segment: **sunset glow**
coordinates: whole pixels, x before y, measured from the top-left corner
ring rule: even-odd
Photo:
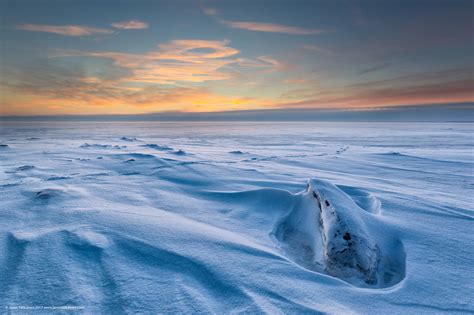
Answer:
[[[442,1],[409,3],[341,2],[331,3],[297,2],[286,12],[279,9],[279,2],[242,3],[236,2],[122,2],[115,8],[106,2],[93,2],[95,14],[79,2],[40,2],[2,1],[1,37],[3,45],[0,71],[1,115],[132,114],[175,111],[194,112],[296,108],[319,109],[362,109],[375,107],[470,102],[474,101],[473,79],[471,2],[457,1],[446,9]]]

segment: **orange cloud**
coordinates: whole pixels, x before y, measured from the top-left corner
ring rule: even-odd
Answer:
[[[300,98],[300,100],[275,102],[275,106],[279,108],[322,108],[326,109],[363,108],[371,108],[391,106],[434,104],[470,102],[474,102],[474,93],[472,89],[474,83],[472,79],[462,79],[446,82],[427,82],[420,84],[407,84],[398,86],[394,84],[390,86],[377,85],[378,83],[374,82],[364,85],[341,88],[330,90],[321,90],[311,94],[303,95],[309,90],[295,90],[281,96],[285,99]],[[301,100],[304,96],[305,100]]]
[[[57,26],[51,25],[27,24],[21,24],[16,26],[17,29],[28,31],[44,32],[62,35],[65,36],[87,36],[95,34],[111,34],[114,32],[108,29],[98,28],[84,26],[70,25]]]
[[[111,75],[94,76],[82,71],[74,71],[49,63],[32,68],[27,68],[0,82],[0,86],[12,92],[3,102],[10,105],[3,107],[9,114],[24,113],[29,108],[30,114],[76,114],[139,113],[169,111],[213,111],[261,108],[272,105],[271,100],[260,97],[231,96],[216,93],[202,87],[184,87],[178,85],[230,79],[241,74],[233,68],[244,66],[251,69],[269,69],[281,67],[280,62],[269,56],[261,56],[254,59],[243,59],[235,57],[240,51],[229,46],[229,41],[195,40],[175,40],[158,45],[157,50],[142,54],[134,54],[106,51],[98,52],[76,51],[61,51],[52,57],[84,56],[94,58],[103,58],[112,60],[115,66],[107,68]]]
[[[224,80],[233,78],[235,72],[228,68],[235,63],[241,65],[242,59],[234,58],[230,58],[239,53],[238,50],[228,46],[229,41],[225,40],[221,41],[205,40],[174,40],[166,43],[158,45],[158,50],[143,54],[131,54],[115,52],[100,52],[66,51],[59,54],[56,56],[83,56],[112,59],[117,66],[131,70],[131,75],[122,79],[122,82],[149,83],[160,84],[175,84],[178,82],[190,82],[197,83],[209,81]],[[256,67],[270,67],[279,65],[278,61],[268,56],[264,56],[252,61],[251,66]]]
[[[236,21],[220,20],[220,22],[232,28],[253,31],[263,32],[280,33],[298,35],[308,35],[319,34],[325,32],[324,30],[316,29],[310,29],[298,27],[284,25],[272,23],[250,22],[240,21]]]
[[[250,109],[257,109],[272,103],[268,100],[225,96],[214,93],[204,88],[160,88],[156,87],[136,88],[119,88],[92,80],[90,83],[83,83],[76,87],[71,87],[60,92],[53,90],[47,91],[29,86],[21,87],[15,89],[22,96],[10,99],[1,106],[3,115],[33,115],[56,114],[133,114],[172,111],[189,112],[205,112]]]
[[[303,28],[299,27],[285,25],[273,23],[254,22],[246,21],[233,21],[222,19],[217,18],[218,10],[214,8],[201,6],[202,12],[207,15],[216,17],[217,21],[227,26],[232,28],[245,30],[252,31],[263,32],[280,33],[298,35],[310,35],[319,34],[325,32],[324,30]]]
[[[123,29],[127,30],[132,29],[145,29],[149,27],[149,25],[148,23],[137,20],[132,20],[128,21],[125,21],[114,23],[111,24],[112,27],[119,29]]]

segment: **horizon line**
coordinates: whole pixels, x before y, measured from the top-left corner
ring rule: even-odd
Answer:
[[[202,112],[181,112],[177,111],[131,114],[73,114],[51,115],[0,115],[0,121],[97,121],[101,120],[106,121],[414,121],[441,121],[474,122],[474,102],[465,102],[463,103],[454,103],[419,105],[391,106],[374,108],[324,109],[289,108],[281,109],[238,110],[230,111]]]

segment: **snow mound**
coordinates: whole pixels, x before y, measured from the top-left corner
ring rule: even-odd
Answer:
[[[293,261],[307,269],[318,272],[322,272],[345,281],[353,285],[363,287],[383,288],[392,286],[401,281],[405,275],[405,254],[403,245],[397,238],[377,217],[360,208],[352,198],[334,185],[326,181],[311,179],[308,183],[306,190],[299,195],[300,200],[287,216],[280,222],[274,232],[275,239],[282,243],[282,248]]]
[[[120,140],[130,142],[136,141],[139,140],[135,137],[130,137],[124,136],[120,138]]]
[[[166,146],[164,146],[156,144],[145,144],[140,146],[145,147],[152,149],[162,151],[172,151],[173,149],[173,148]]]
[[[93,144],[85,143],[79,146],[82,148],[88,148],[105,149],[107,148],[122,149],[127,147],[125,145],[119,146],[121,145],[102,144]]]
[[[338,186],[341,190],[348,194],[359,207],[367,212],[375,214],[379,214],[381,210],[381,203],[379,199],[370,193],[358,188],[349,186],[344,186],[340,185],[342,186]]]
[[[47,199],[60,197],[64,195],[65,191],[61,189],[53,188],[46,188],[35,193],[35,197],[39,199]]]
[[[181,149],[180,149],[178,150],[177,150],[173,152],[172,153],[176,155],[183,156],[188,154],[188,153]]]
[[[61,186],[50,186],[37,190],[33,190],[24,194],[28,194],[32,196],[34,200],[41,201],[64,200],[80,199],[81,198],[87,197],[87,193],[82,189],[78,187]]]
[[[22,165],[24,166],[17,167],[17,169],[15,170],[20,171],[27,171],[31,170],[35,168],[35,166],[31,165]]]
[[[66,231],[68,238],[67,243],[72,246],[79,249],[86,250],[102,250],[109,247],[110,243],[109,239],[104,235],[90,230],[84,229],[78,229],[71,231]]]

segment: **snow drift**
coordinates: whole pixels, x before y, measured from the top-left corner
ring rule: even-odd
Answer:
[[[283,248],[296,262],[308,269],[319,272],[323,272],[346,281],[356,286],[389,287],[399,282],[405,277],[405,254],[402,243],[393,235],[384,230],[383,223],[374,216],[361,209],[350,197],[337,187],[329,182],[312,178],[308,183],[305,191],[300,194],[301,199],[298,204],[278,226],[275,232],[276,239],[284,244]]]
[[[474,251],[472,193],[474,182],[472,154],[472,124],[419,124],[269,123],[131,123],[56,123],[0,123],[0,307],[31,306],[81,306],[84,314],[219,314],[238,313],[261,314],[419,314],[474,313],[472,255]]]

